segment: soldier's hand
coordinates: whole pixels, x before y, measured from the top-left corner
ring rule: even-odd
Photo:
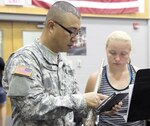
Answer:
[[[98,106],[100,104],[101,104],[102,101],[108,97],[108,96],[97,93],[93,92],[88,92],[90,93],[85,93],[84,96],[86,100],[88,108],[89,107],[90,107],[94,108]]]

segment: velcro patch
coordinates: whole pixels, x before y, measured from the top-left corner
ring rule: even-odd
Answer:
[[[32,74],[32,69],[29,68],[25,66],[17,66],[14,72],[14,74],[16,74],[26,76],[31,76]]]

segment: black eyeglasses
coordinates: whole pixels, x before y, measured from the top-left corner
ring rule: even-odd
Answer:
[[[52,21],[61,27],[70,34],[71,37],[74,37],[78,35],[80,31],[75,30],[77,31],[72,31],[68,29],[59,23],[55,21]]]

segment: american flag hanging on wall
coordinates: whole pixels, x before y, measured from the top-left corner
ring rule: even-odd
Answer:
[[[110,14],[108,15],[113,14],[124,14],[137,13],[139,8],[139,4],[138,0],[65,0],[71,3],[78,8],[79,8],[80,12],[83,14]],[[48,9],[54,2],[59,1],[57,0],[32,0],[32,5]]]

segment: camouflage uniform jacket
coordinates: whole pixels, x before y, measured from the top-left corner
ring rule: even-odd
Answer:
[[[41,42],[36,41],[32,45],[24,47],[12,54],[6,63],[6,67],[4,72],[3,81],[3,85],[7,94],[11,100],[12,110],[13,126],[74,126],[73,119],[73,110],[81,111],[86,108],[86,103],[83,94],[79,94],[79,90],[78,85],[74,77],[74,72],[67,63],[65,59],[61,54],[54,53],[40,43]]]

